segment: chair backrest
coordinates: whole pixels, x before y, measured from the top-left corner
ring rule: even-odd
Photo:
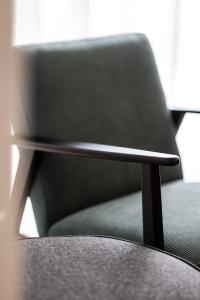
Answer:
[[[141,34],[125,34],[115,36],[67,42],[60,42],[29,46],[22,49],[29,59],[32,84],[31,94],[25,97],[25,109],[30,135],[42,137],[57,138],[68,141],[82,141],[145,149],[154,151],[178,154],[175,138],[175,133],[169,112],[167,108],[151,48],[145,36]],[[133,192],[140,189],[140,167],[134,164],[85,158],[69,157],[61,155],[43,154],[31,195],[33,206],[40,235],[45,235],[50,225],[66,216],[84,208]],[[162,168],[162,182],[172,181],[182,177],[181,166]]]

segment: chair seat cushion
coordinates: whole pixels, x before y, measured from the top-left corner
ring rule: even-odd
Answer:
[[[52,225],[49,230],[48,236],[62,236],[74,234],[106,235],[136,241],[141,243],[143,239],[142,228],[142,210],[141,191],[98,205],[88,208],[67,217]],[[188,260],[200,266],[200,183],[185,183],[182,181],[175,181],[175,182],[163,185],[162,190],[163,221],[164,225],[164,230],[165,250]]]

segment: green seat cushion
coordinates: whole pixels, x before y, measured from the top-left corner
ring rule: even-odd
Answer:
[[[102,204],[96,205],[73,214],[57,222],[50,227],[48,234],[50,236],[61,236],[75,234],[82,234],[103,235],[117,237],[142,242],[143,238],[142,229],[142,211],[141,192],[127,195]],[[163,212],[164,228],[165,250],[184,258],[200,266],[200,183],[184,183],[180,180],[173,183],[163,185],[162,190],[162,198]]]

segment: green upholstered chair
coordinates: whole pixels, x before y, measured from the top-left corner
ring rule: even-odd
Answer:
[[[17,215],[19,224],[26,197],[30,195],[40,236],[58,236],[82,234],[113,236],[144,243],[161,248],[187,259],[198,265],[200,261],[200,184],[196,183],[187,184],[183,182],[181,165],[176,165],[178,161],[178,152],[175,137],[182,118],[186,111],[170,110],[166,107],[165,99],[151,48],[146,37],[141,34],[126,34],[114,36],[68,42],[60,42],[26,46],[20,50],[27,60],[30,80],[29,88],[22,96],[23,108],[27,126],[15,132],[21,137],[15,140],[22,152],[13,194],[14,200],[18,206]],[[161,169],[162,193],[162,208],[161,206],[159,169]],[[142,166],[142,182],[143,196],[141,192],[141,164]],[[25,179],[19,185],[17,177]]]

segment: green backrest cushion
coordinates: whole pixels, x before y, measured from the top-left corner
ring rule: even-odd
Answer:
[[[170,114],[167,108],[151,48],[145,36],[141,34],[125,34],[114,36],[77,41],[53,43],[29,46],[23,49],[29,59],[32,79],[31,95],[26,98],[25,112],[29,130],[31,136],[35,136],[61,139],[67,141],[82,141],[137,148],[162,152],[178,154],[175,138],[175,133],[172,123]],[[135,164],[51,154],[41,154],[41,161],[31,193],[31,197],[40,235],[45,235],[50,225],[62,218],[79,210],[135,191],[140,189],[140,166]],[[172,181],[182,177],[181,166],[163,168],[162,177],[163,182]]]

